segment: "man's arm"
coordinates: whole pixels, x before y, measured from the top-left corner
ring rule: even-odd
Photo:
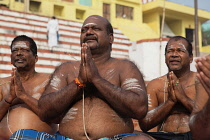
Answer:
[[[192,134],[194,140],[209,140],[210,138],[210,132],[209,134],[210,126],[210,118],[209,120],[210,114],[210,110],[209,112],[210,105],[210,101],[209,99],[205,106],[201,111],[196,113],[192,113],[192,115],[191,115],[189,123]]]
[[[38,103],[39,113],[40,118],[44,121],[47,121],[57,119],[55,118],[59,117],[65,113],[73,103],[74,101],[75,103],[75,98],[79,96],[78,93],[83,90],[80,88],[75,84],[74,79],[77,76],[70,70],[72,70],[74,66],[69,63],[65,63],[56,68],[55,72],[52,75],[49,83],[46,87],[45,91],[41,97],[40,98]],[[68,76],[70,76],[71,77],[69,81]],[[67,82],[70,81],[72,82]]]
[[[210,105],[210,97],[209,99],[210,91],[210,56],[205,56],[207,57],[196,59],[196,67],[198,72],[197,76],[203,86],[208,94],[197,94],[197,99],[196,101],[200,99],[204,99],[204,103],[197,101],[199,102],[196,102],[195,110],[193,110],[193,112],[190,118],[190,128],[192,132],[193,138],[194,140],[198,140],[203,139],[201,140],[206,140],[210,139],[210,132],[209,134],[210,126],[210,109],[209,111]],[[207,99],[207,101],[205,104],[205,100]],[[202,105],[204,105],[204,108],[202,108]]]
[[[145,132],[157,126],[163,122],[168,115],[175,104],[176,102],[176,98],[173,90],[172,89],[172,82],[169,83],[170,87],[169,87],[165,85],[167,84],[164,80],[164,86],[161,85],[162,81],[162,79],[155,79],[148,84],[147,89],[148,96],[150,97],[149,100],[149,110],[145,118],[139,120],[139,124],[142,130],[143,131]],[[158,103],[161,101],[158,101],[158,94],[166,94],[164,93],[160,93],[160,91],[167,92],[168,92],[169,95],[168,98],[166,98],[166,101],[159,105]],[[163,96],[163,98],[164,98],[168,96]],[[168,87],[168,89],[166,88]],[[160,89],[161,88],[163,89]]]
[[[92,81],[101,94],[105,99],[114,109],[115,110],[121,114],[130,118],[139,119],[143,118],[146,114],[147,110],[147,98],[145,85],[141,74],[138,69],[133,63],[126,61],[124,61],[121,65],[119,62],[119,69],[123,71],[121,72],[120,73],[120,80],[121,86],[119,86],[115,85],[104,79],[100,76],[95,77]]]
[[[20,80],[19,74],[15,71],[15,83],[16,87],[15,88],[17,96],[22,100],[30,107],[32,111],[38,115],[43,121],[50,122],[54,121],[52,122],[58,123],[58,122],[57,118],[61,116],[65,110],[66,109],[67,109],[71,102],[71,97],[73,89],[75,89],[75,94],[78,89],[75,83],[71,82],[68,86],[67,79],[67,74],[63,73],[64,69],[66,72],[65,66],[61,65],[62,66],[58,67],[52,76],[50,82],[46,88],[45,92],[42,95],[39,100],[36,99],[31,96],[27,93],[26,92]]]
[[[32,109],[32,111],[38,115],[39,111],[38,104],[38,100],[34,98],[26,92],[24,88],[20,79],[20,76],[16,69],[14,69],[13,71],[14,79],[13,77],[14,81],[13,79],[14,83],[14,88],[16,96],[20,99]]]
[[[14,89],[14,81],[12,77],[11,80],[9,80],[7,79],[2,81],[1,79],[0,86],[1,84],[0,89],[0,101],[1,99],[0,104],[0,121],[1,121],[7,112],[11,105],[13,101],[16,97]],[[3,86],[6,87],[7,85],[10,90],[8,92],[8,89],[4,89],[2,88]],[[3,92],[6,92],[6,96],[3,96]],[[10,88],[9,86],[10,84]]]
[[[101,76],[99,73],[91,54],[90,49],[85,42],[82,45],[82,57],[81,62],[84,67],[84,68],[80,75],[79,79],[80,79],[84,82],[82,83],[88,82],[93,83],[102,96],[115,111],[120,113],[121,114],[126,117],[137,119],[140,119],[146,115],[147,109],[147,99],[145,86],[144,81],[141,74],[138,69],[134,64],[129,61],[120,61],[114,60],[120,63],[118,63],[119,77],[119,83],[122,85],[115,85],[111,83],[103,78]],[[111,65],[116,68],[116,64],[113,64],[113,60],[110,65],[111,68]]]

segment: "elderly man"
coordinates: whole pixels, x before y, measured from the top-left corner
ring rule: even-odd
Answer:
[[[35,64],[38,60],[37,51],[37,47],[34,40],[24,35],[22,35],[14,38],[11,44],[11,63],[17,68],[12,71],[12,76],[0,79],[0,140],[8,140],[11,135],[16,131],[20,129],[32,129],[40,131],[43,131],[48,133],[53,134],[57,131],[57,125],[51,123],[47,123],[40,120],[40,119],[30,108],[27,103],[29,99],[31,103],[35,108],[38,104],[38,100],[49,80],[49,74],[37,73],[35,70]],[[22,91],[16,92],[17,87],[15,85],[16,80],[19,80],[19,86],[22,86]],[[26,101],[21,94],[25,94],[28,98]]]
[[[190,71],[190,64],[193,59],[192,49],[192,45],[186,38],[179,36],[175,36],[170,39],[167,44],[165,50],[165,61],[167,65],[169,72],[165,75],[155,79],[148,83],[147,89],[149,101],[149,110],[145,118],[138,121],[142,130],[145,132],[155,127],[159,131],[163,131],[165,132],[148,133],[152,136],[158,139],[173,139],[180,138],[191,139],[191,135],[189,125],[189,121],[190,115],[194,107],[194,103],[196,98],[196,94],[198,94],[205,91],[201,84],[200,85],[196,77],[196,72]]]
[[[144,81],[140,72],[136,66],[131,61],[125,60],[119,60],[111,57],[111,53],[113,40],[113,29],[110,23],[103,17],[96,15],[91,15],[84,22],[81,31],[80,42],[81,40],[81,61],[75,62],[68,62],[63,64],[56,69],[51,78],[51,80],[39,102],[39,110],[32,106],[33,110],[45,121],[57,120],[59,123],[59,134],[63,136],[76,140],[94,140],[102,138],[105,139],[122,139],[127,140],[142,139],[151,139],[148,137],[143,135],[137,135],[133,134],[134,128],[131,118],[141,119],[146,115],[147,109],[147,96]],[[21,130],[16,133],[24,133],[32,130]],[[34,132],[36,135],[43,134],[42,132]],[[61,139],[56,136],[51,136],[52,138]],[[19,138],[17,135],[12,138]]]
[[[197,97],[198,101],[196,102],[195,107],[191,116],[190,121],[190,127],[192,132],[193,140],[209,140],[210,138],[210,132],[209,134],[210,126],[210,118],[209,120],[210,114],[210,109],[209,111],[210,105],[210,97],[209,99],[210,93],[210,55],[207,55],[209,56],[199,58],[195,60],[196,62],[196,67],[198,72],[197,76],[200,81],[204,87],[207,92],[207,94],[203,93],[204,94],[198,94]],[[200,99],[202,100],[199,100]]]

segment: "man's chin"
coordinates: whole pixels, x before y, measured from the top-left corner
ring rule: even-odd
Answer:
[[[90,49],[91,50],[95,50],[99,48],[98,45],[92,44],[89,45],[88,43],[88,45]]]
[[[180,68],[170,68],[170,71],[178,71],[182,68],[178,67]]]
[[[17,68],[25,68],[27,66],[23,65],[13,65]]]

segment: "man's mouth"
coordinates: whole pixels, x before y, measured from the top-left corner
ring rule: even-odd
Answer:
[[[87,43],[95,41],[96,40],[86,40],[85,43]]]
[[[177,64],[181,62],[180,60],[170,60],[169,63],[173,64]]]
[[[89,43],[87,42],[97,41],[97,38],[93,36],[92,37],[88,37],[84,38],[83,44],[84,43]]]
[[[25,61],[25,59],[15,59],[15,62],[21,63]]]

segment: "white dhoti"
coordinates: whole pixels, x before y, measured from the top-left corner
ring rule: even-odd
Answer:
[[[49,47],[57,46],[58,44],[57,32],[55,33],[48,33],[48,43]]]
[[[48,33],[48,43],[49,47],[50,47],[58,46],[58,33],[59,27],[57,19],[51,19],[48,23],[47,27]]]

